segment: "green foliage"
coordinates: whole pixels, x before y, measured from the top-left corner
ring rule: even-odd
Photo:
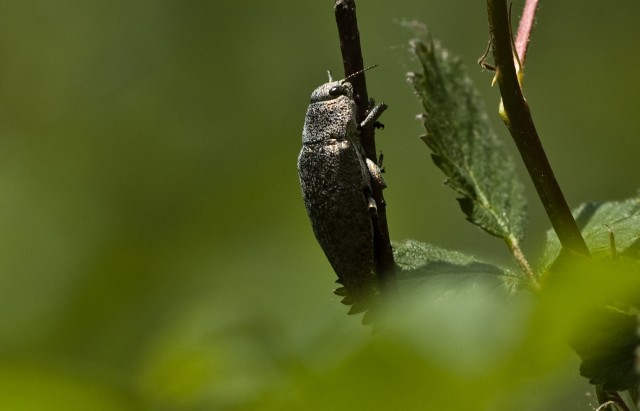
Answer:
[[[402,273],[402,294],[392,300],[375,336],[330,295],[334,275],[313,242],[293,169],[308,90],[326,79],[322,70],[339,65],[335,28],[328,21],[331,5],[321,2],[290,2],[285,12],[266,3],[139,1],[87,2],[1,1],[3,93],[0,228],[0,410],[126,411],[279,410],[595,410],[587,379],[578,377],[579,359],[567,344],[575,327],[585,327],[584,347],[571,343],[585,358],[584,374],[625,384],[625,373],[613,374],[599,364],[625,359],[605,350],[610,335],[625,345],[629,327],[618,332],[589,314],[588,302],[599,304],[604,294],[622,299],[630,283],[609,281],[618,270],[607,260],[600,271],[571,265],[556,268],[540,297],[526,293],[508,294],[500,283],[510,278],[482,261],[422,244],[396,243]],[[560,104],[538,104],[536,114],[581,120],[553,122],[554,156],[576,165],[576,173],[561,178],[575,198],[593,191],[623,192],[634,179],[639,139],[634,139],[637,96],[593,78],[607,78],[612,64],[591,64],[575,71],[576,59],[553,53],[544,55],[544,70],[538,71],[540,87],[558,87],[557,72],[570,73],[571,92],[554,93]],[[596,49],[624,56],[625,64],[616,64],[618,78],[634,78],[639,58],[624,41],[637,39],[637,15],[622,7],[612,8],[612,18],[599,19],[600,7],[576,7],[571,2],[547,2],[544,22],[557,29],[551,38],[570,45],[575,56],[592,57]],[[397,140],[414,132],[410,117],[416,103],[408,93],[393,97],[393,111],[409,121],[387,122],[386,137],[378,141],[388,157],[392,194],[410,193],[411,201],[390,201],[390,225],[397,238],[422,236],[428,218],[451,222],[451,213],[440,213],[435,202],[416,202],[416,169],[404,166],[421,160],[420,144]],[[371,76],[370,92],[383,100],[400,89],[401,68],[387,46],[403,42],[403,35],[389,28],[389,3],[359,2],[359,21],[377,29],[361,33],[369,47],[366,59],[381,63],[387,74]],[[485,40],[486,30],[438,21],[475,57]],[[459,2],[437,2],[429,7],[433,17],[454,13],[459,22],[482,18],[477,7],[460,7]],[[580,28],[579,22],[599,21],[602,34],[621,27],[627,34],[612,46],[610,36],[579,36],[561,26]],[[635,245],[623,251],[623,233],[615,228],[618,252],[631,259]],[[441,235],[448,244],[466,233],[453,226]],[[607,227],[595,227],[607,255]],[[593,104],[597,97],[614,92],[609,104]],[[577,161],[574,136],[586,147]],[[268,76],[257,74],[256,61],[271,70]],[[299,60],[300,51],[313,50],[313,58]],[[253,39],[240,46],[229,38]],[[478,243],[477,256],[490,249]],[[283,46],[273,54],[274,41]]]
[[[625,201],[593,202],[583,204],[576,208],[573,213],[591,253],[595,257],[610,256],[613,252],[612,248],[615,244],[615,252],[623,254],[631,258],[637,259],[640,245],[640,198],[636,196]],[[547,239],[540,263],[541,270],[545,272],[561,254],[561,246],[555,231],[550,229],[547,233]],[[610,242],[613,235],[614,243]]]
[[[425,110],[421,118],[427,134],[422,138],[432,151],[432,160],[447,176],[446,183],[462,196],[458,199],[461,208],[469,221],[491,234],[503,238],[514,237],[519,240],[523,238],[526,218],[522,184],[515,178],[514,163],[505,151],[491,127],[482,101],[458,58],[453,57],[435,41],[430,36],[423,40],[412,40],[410,49],[420,62],[422,73],[410,73],[408,79]]]
[[[540,266],[544,273],[546,288],[553,290],[557,287],[572,291],[571,301],[583,314],[572,328],[571,345],[583,360],[579,372],[592,383],[607,391],[624,391],[638,385],[638,374],[635,368],[635,351],[640,343],[637,332],[638,324],[637,310],[640,306],[640,265],[638,261],[638,244],[640,228],[640,202],[637,196],[626,200],[583,204],[575,209],[573,213],[592,254],[592,259],[583,258],[564,252],[553,230],[549,230]]]
[[[638,335],[638,316],[610,307],[603,307],[592,311],[587,320],[583,323],[576,334],[571,340],[571,346],[582,359],[580,374],[589,379],[590,384],[601,385],[604,390],[611,391],[624,391],[638,385],[638,376],[635,365],[635,352],[640,342]]]
[[[517,242],[523,238],[525,210],[521,184],[514,177],[514,164],[506,154],[490,126],[480,98],[465,73],[459,59],[453,57],[429,36],[424,40],[411,41],[411,50],[420,62],[422,73],[410,73],[408,79],[425,111],[421,118],[427,134],[422,138],[431,150],[433,162],[447,175],[447,184],[462,196],[458,201],[468,220],[491,234],[505,239],[541,299],[536,309],[552,329],[564,322],[563,337],[581,358],[580,373],[604,393],[637,389],[638,374],[635,368],[635,353],[640,341],[637,332],[640,301],[640,265],[637,260],[640,240],[640,199],[634,198],[622,202],[590,203],[580,206],[574,214],[594,259],[582,257],[564,251],[554,231],[549,230],[538,274],[533,272],[524,261]],[[510,279],[507,271],[475,260],[458,252],[446,251],[430,245],[408,241],[396,246],[396,257],[402,270],[401,279],[419,278],[423,281],[446,278],[439,284],[452,289],[461,285],[451,279],[472,278],[473,284],[485,274],[495,274],[508,284]],[[554,315],[563,315],[563,321],[551,320]],[[536,338],[549,339],[541,330]],[[544,279],[541,285],[537,280],[541,275]]]
[[[557,261],[546,275],[542,297],[544,304],[564,306],[560,313],[568,319],[567,328],[567,338],[571,346],[582,360],[579,372],[592,383],[608,391],[622,391],[631,388],[638,383],[638,375],[635,369],[635,351],[640,341],[637,334],[638,322],[637,310],[640,305],[640,265],[637,261],[622,257],[593,259],[564,256]]]
[[[399,276],[400,281],[417,280],[434,280],[446,277],[455,283],[465,279],[478,279],[485,276],[492,277],[490,281],[494,281],[502,276],[509,276],[508,272],[501,268],[481,261],[457,251],[446,250],[431,244],[422,243],[414,240],[406,240],[399,243],[394,243],[394,254],[396,262],[401,269]]]

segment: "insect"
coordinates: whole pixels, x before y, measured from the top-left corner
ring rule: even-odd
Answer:
[[[338,81],[333,81],[329,72],[329,82],[313,90],[307,111],[302,136],[302,148],[298,158],[298,171],[305,206],[316,238],[338,277],[337,282],[346,287],[346,296],[343,302],[352,305],[350,314],[366,310],[370,300],[376,291],[376,278],[372,271],[374,260],[373,226],[377,213],[376,204],[371,194],[372,183],[384,186],[379,166],[365,156],[359,139],[361,128],[377,124],[377,120],[386,108],[384,104],[372,105],[364,121],[358,125],[356,118],[356,108],[352,86],[347,80],[364,72],[367,68]]]

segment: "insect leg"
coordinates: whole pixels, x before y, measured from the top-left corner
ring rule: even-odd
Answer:
[[[368,158],[366,158],[366,164],[370,175],[374,183],[383,189],[387,187],[382,174],[382,170],[375,162]]]
[[[365,119],[361,122],[360,127],[362,128],[374,125],[382,114],[388,107],[385,103],[381,103],[376,105],[369,110]]]

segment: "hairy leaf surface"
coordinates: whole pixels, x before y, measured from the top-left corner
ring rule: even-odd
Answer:
[[[412,52],[420,61],[421,73],[408,73],[408,79],[425,111],[420,117],[427,133],[422,138],[431,150],[433,162],[447,175],[446,183],[460,195],[458,201],[468,220],[492,235],[503,238],[511,237],[522,240],[526,215],[523,187],[516,177],[513,162],[492,129],[482,101],[458,58],[453,57],[435,41],[428,37],[424,40],[414,40],[410,43]]]
[[[623,201],[597,202],[584,203],[574,210],[573,214],[593,257],[610,256],[615,252],[633,259],[638,259],[640,250],[640,197],[637,196]],[[554,230],[550,229],[547,233],[547,240],[540,263],[541,271],[546,271],[560,255],[562,247]]]
[[[507,270],[481,261],[457,251],[446,250],[433,245],[411,240],[406,240],[400,243],[394,243],[394,251],[396,263],[402,270],[399,274],[399,280],[407,282],[409,280],[451,281],[453,286],[462,281],[474,281],[490,282],[501,285],[503,279],[512,275]]]

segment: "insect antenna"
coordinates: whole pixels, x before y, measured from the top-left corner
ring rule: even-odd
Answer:
[[[349,75],[342,80],[342,81],[346,81],[347,80],[363,73],[378,66],[378,64],[374,64],[363,69],[355,72]]]

